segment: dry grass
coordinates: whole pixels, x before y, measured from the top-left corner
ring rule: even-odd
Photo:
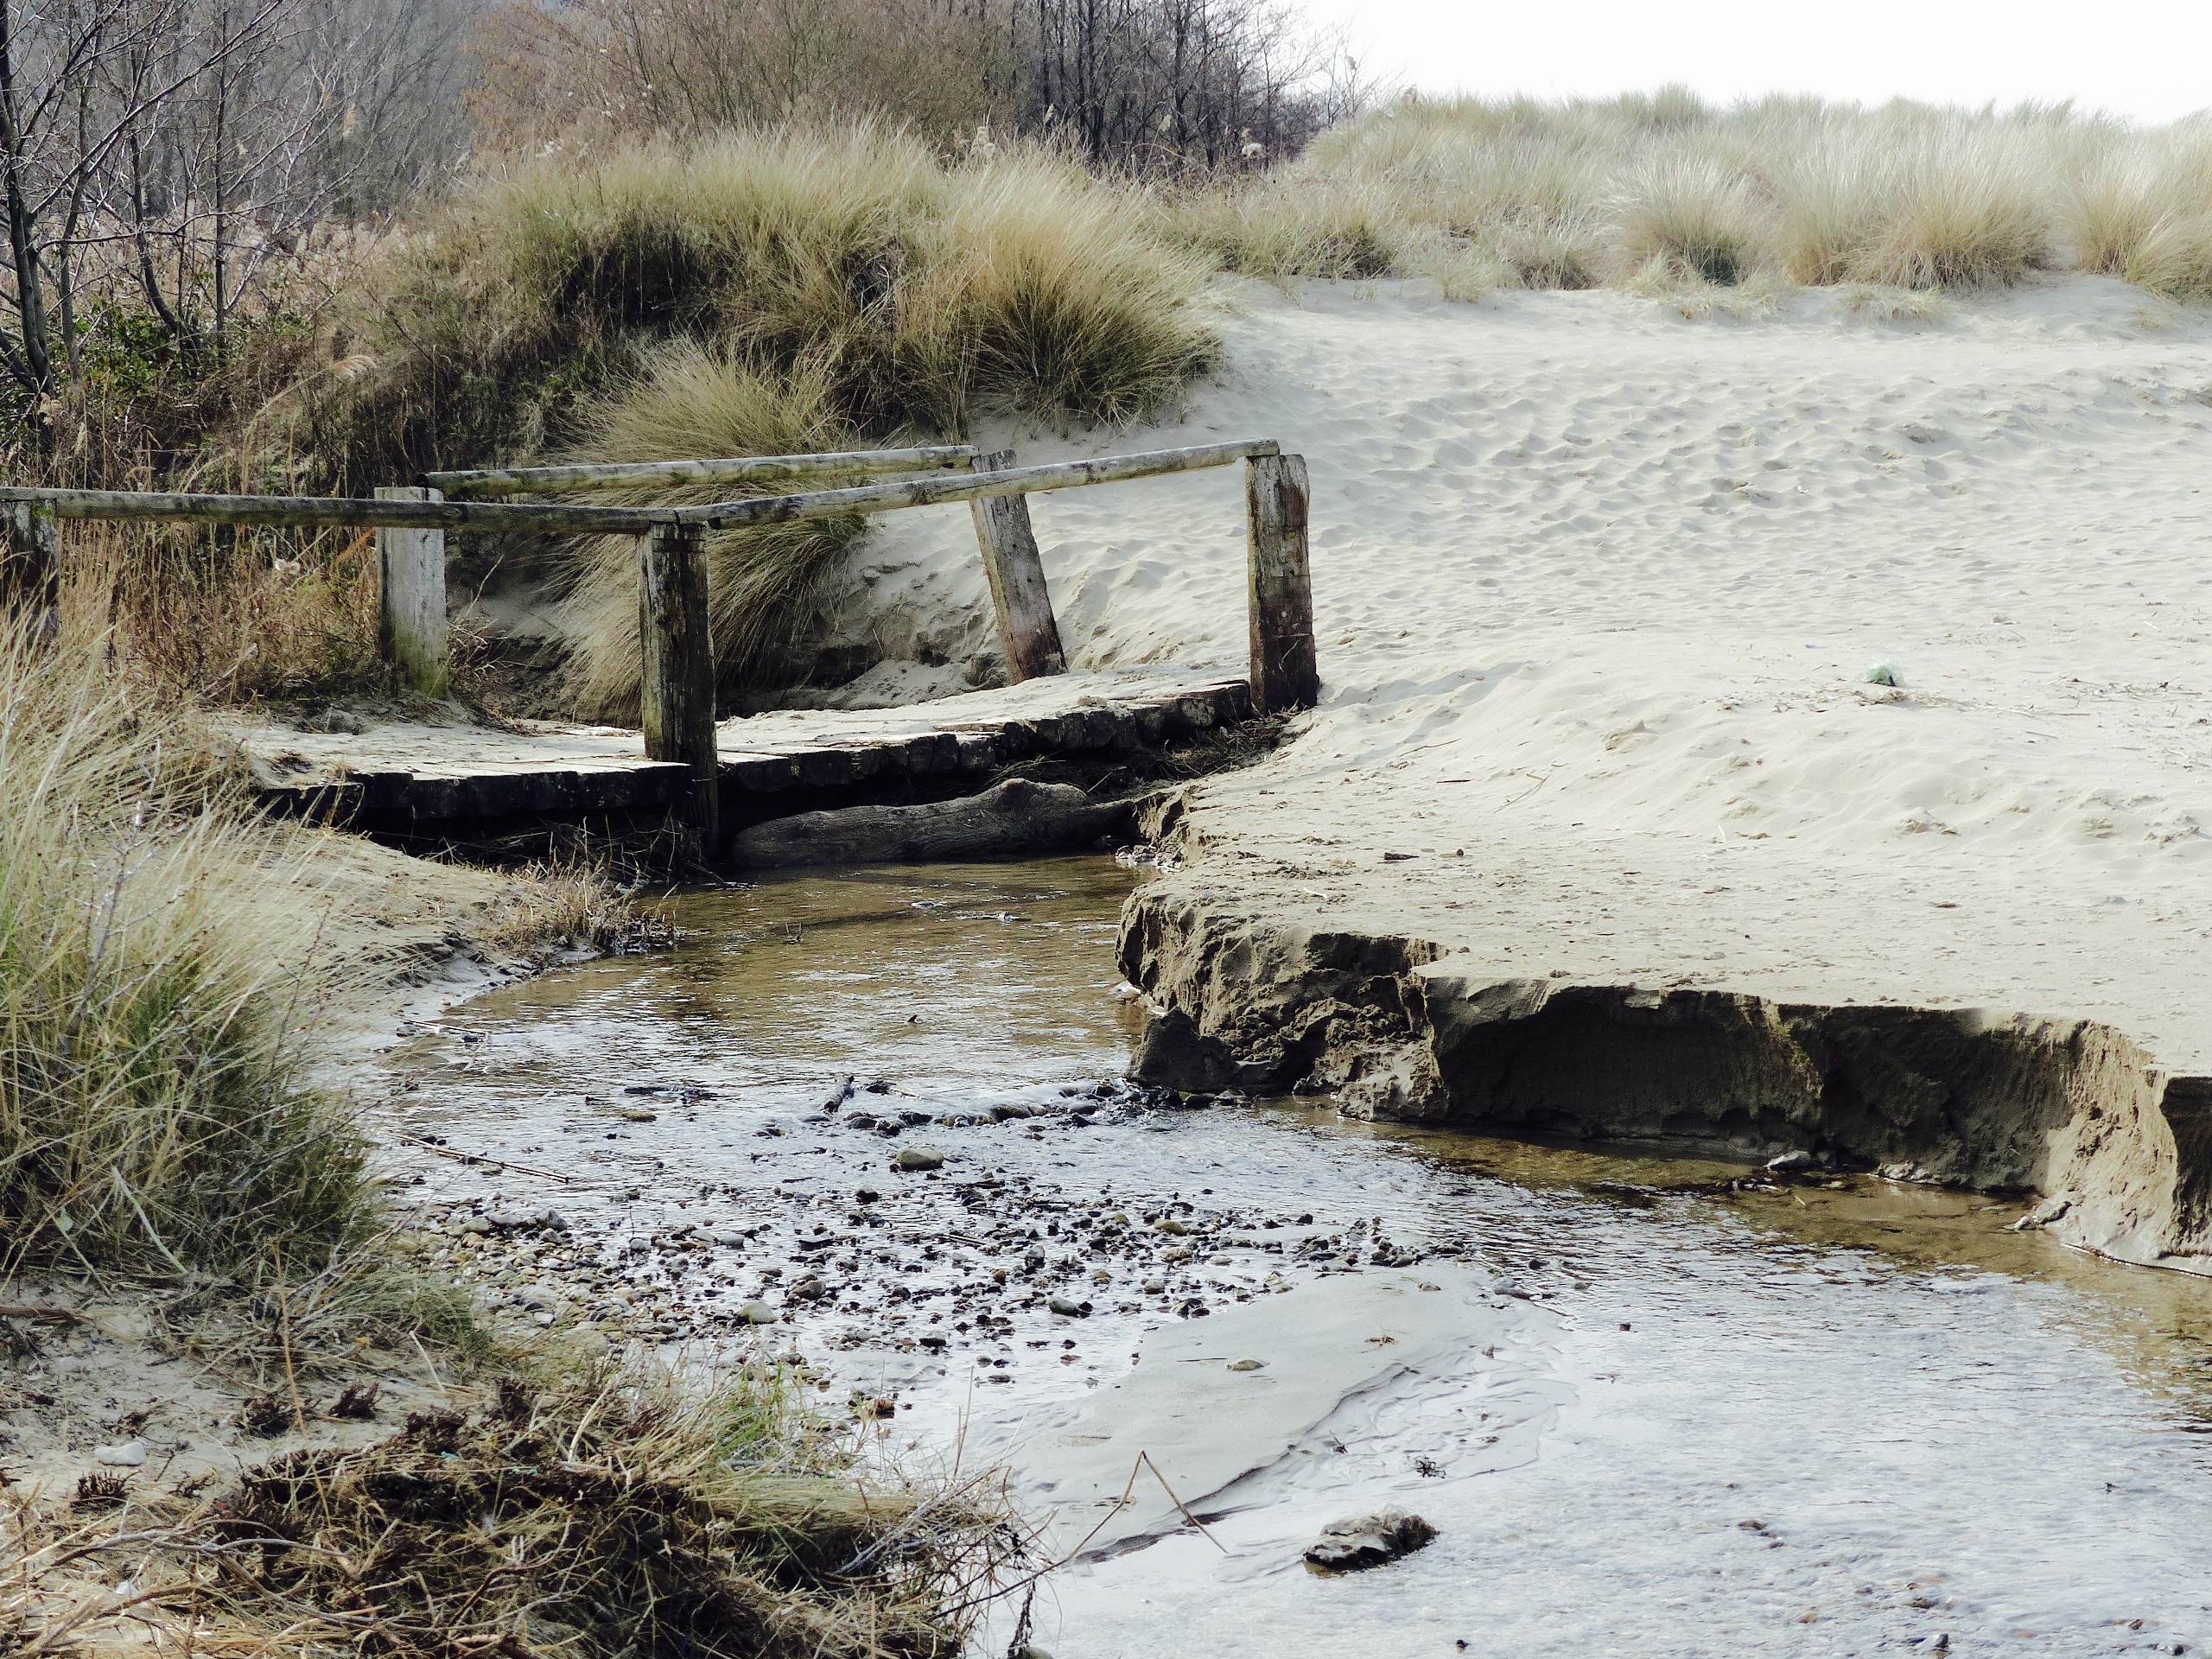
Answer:
[[[44,1262],[99,1270],[226,1268],[288,1252],[309,1273],[366,1219],[360,1144],[340,1109],[302,1085],[305,1033],[331,983],[301,931],[315,888],[301,835],[254,821],[246,810],[245,775],[177,708],[109,664],[104,641],[36,649],[16,630],[0,634],[0,1274]]]
[[[1728,287],[1761,271],[1796,283],[1939,289],[2007,285],[2045,269],[2116,274],[2171,299],[2212,296],[2212,129],[2199,118],[2146,133],[2048,108],[1971,112],[1899,103],[1872,109],[1778,98],[1718,111],[1677,90],[1648,96],[1567,103],[1408,99],[1320,137],[1301,160],[1249,187],[1197,193],[1165,214],[1176,236],[1232,270],[1262,276],[1436,274],[1440,238],[1460,251],[1445,268],[1464,292],[1494,285],[1577,289],[1602,281],[1649,288],[1661,270],[1681,281]]]
[[[373,534],[212,531],[208,528],[79,522],[64,525],[64,607],[74,628],[106,636],[135,671],[174,696],[226,702],[296,699],[390,689],[391,677],[377,652],[378,575]]]
[[[559,1371],[545,1382],[506,1376],[480,1410],[416,1413],[402,1433],[359,1451],[301,1451],[254,1470],[211,1503],[150,1498],[137,1516],[29,1534],[22,1567],[0,1600],[0,1650],[43,1655],[79,1639],[99,1646],[125,1614],[197,1650],[254,1655],[633,1656],[638,1659],[954,1659],[1005,1575],[1020,1566],[1026,1542],[985,1479],[925,1487],[860,1478],[838,1446],[800,1416],[786,1372],[761,1362],[711,1386],[681,1388],[663,1370],[600,1363]]]
[[[674,937],[667,924],[640,912],[598,864],[577,861],[526,864],[483,922],[481,935],[491,948],[508,958],[549,966],[573,952],[624,954],[668,947]]]

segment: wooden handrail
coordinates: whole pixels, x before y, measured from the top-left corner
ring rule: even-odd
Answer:
[[[43,505],[58,518],[108,520],[188,520],[238,524],[305,527],[339,526],[645,535],[654,524],[675,522],[674,509],[514,503],[486,503],[2,487],[0,503],[23,502]]]
[[[1217,467],[1280,453],[1274,440],[1250,440],[984,473],[960,473],[682,508],[583,505],[496,501],[412,500],[13,487],[0,487],[0,501],[41,504],[57,518],[72,519],[187,520],[270,526],[340,526],[643,535],[661,523],[692,523],[719,528],[798,521],[1001,496],[1026,494]],[[961,446],[963,462],[973,458],[973,447]]]
[[[474,469],[422,474],[417,482],[452,498],[474,498],[647,486],[682,486],[705,484],[730,484],[826,474],[916,472],[968,466],[978,453],[975,445],[957,444],[894,449],[630,463],[588,463],[501,469]]]
[[[1000,496],[1020,495],[1218,467],[1281,453],[1274,440],[1249,440],[983,473],[907,480],[819,492],[760,498],[675,510],[677,519],[721,528],[812,520],[856,512],[871,512]]]

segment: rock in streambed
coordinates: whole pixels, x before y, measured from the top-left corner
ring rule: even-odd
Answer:
[[[1328,1573],[1363,1570],[1382,1565],[1427,1545],[1438,1535],[1435,1528],[1421,1517],[1392,1505],[1375,1511],[1339,1519],[1325,1527],[1318,1539],[1305,1551],[1304,1559],[1308,1567]]]

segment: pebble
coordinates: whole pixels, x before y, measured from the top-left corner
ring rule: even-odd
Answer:
[[[1077,1302],[1064,1295],[1055,1294],[1049,1299],[1048,1308],[1052,1313],[1071,1318],[1086,1318],[1091,1313],[1093,1305],[1088,1301]]]
[[[1233,1372],[1254,1372],[1265,1369],[1267,1362],[1249,1356],[1239,1357],[1228,1363],[1227,1369]]]
[[[776,1310],[765,1300],[753,1300],[745,1302],[740,1310],[739,1318],[743,1323],[752,1325],[771,1325],[776,1322],[779,1317]]]
[[[94,1453],[96,1462],[106,1466],[134,1468],[143,1466],[147,1460],[148,1448],[143,1439],[137,1439],[121,1445],[98,1446]]]
[[[1329,1572],[1357,1571],[1380,1566],[1427,1545],[1438,1535],[1435,1528],[1421,1517],[1393,1505],[1369,1513],[1342,1518],[1325,1527],[1319,1539],[1305,1551],[1304,1559],[1310,1567]]]
[[[906,1172],[922,1172],[941,1169],[945,1161],[945,1155],[939,1149],[925,1147],[910,1147],[901,1150],[893,1160],[893,1168]]]

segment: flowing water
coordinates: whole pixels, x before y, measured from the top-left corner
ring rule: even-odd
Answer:
[[[1135,875],[1101,859],[804,874],[689,895],[669,906],[692,938],[666,955],[584,964],[476,1001],[388,1055],[398,1130],[506,1162],[505,1169],[425,1158],[412,1193],[449,1223],[463,1211],[551,1202],[567,1239],[483,1281],[495,1296],[645,1324],[672,1342],[728,1340],[797,1349],[833,1404],[882,1398],[887,1456],[1007,1459],[1040,1503],[1067,1498],[1054,1435],[1096,1425],[1135,1376],[1222,1387],[1217,1366],[1179,1372],[1175,1341],[1278,1342],[1277,1379],[1351,1378],[1335,1404],[1201,1505],[1206,1534],[1184,1528],[1092,1554],[1053,1573],[1031,1608],[1034,1641],[1057,1656],[1869,1654],[1890,1651],[2069,1656],[2193,1651],[2212,1643],[2212,1286],[2176,1274],[2116,1268],[2010,1230],[2018,1205],[1865,1180],[1726,1191],[1740,1169],[1626,1153],[1540,1147],[1338,1121],[1325,1103],[1176,1109],[1107,1082],[1119,1077],[1141,1017],[1111,965],[1115,916]],[[1308,1573],[1299,1552],[1324,1522],[1386,1501],[1416,1510],[1440,1529],[1433,1545],[1386,1568],[1339,1579]],[[1363,1288],[1436,1293],[1420,1363],[1389,1370],[1361,1345],[1382,1342]],[[1221,1412],[1221,1435],[1279,1435],[1263,1409]],[[1120,1441],[1165,1430],[1126,1401]],[[902,1173],[902,1149],[943,1153],[941,1169]],[[741,1309],[763,1300],[789,1317],[753,1331]]]

